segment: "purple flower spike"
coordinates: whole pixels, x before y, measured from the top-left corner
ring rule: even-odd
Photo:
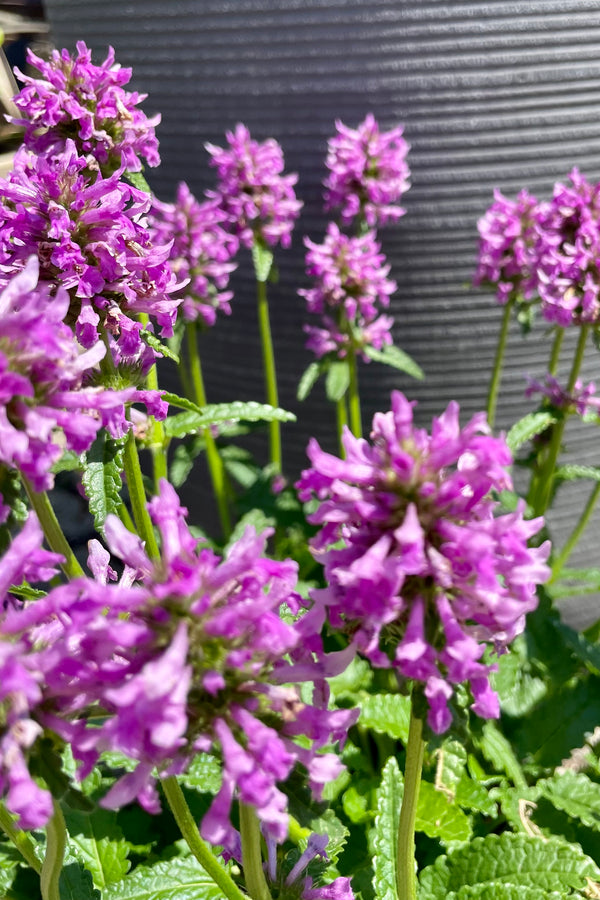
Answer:
[[[169,264],[179,286],[173,294],[182,300],[180,311],[186,321],[200,320],[207,328],[215,324],[217,312],[231,313],[230,301],[233,295],[231,291],[226,290],[231,272],[237,267],[232,260],[238,249],[238,239],[226,229],[227,215],[213,199],[199,203],[183,181],[178,188],[176,202],[172,204],[161,203],[155,200],[149,220],[152,239],[157,245],[172,245],[169,256]]]
[[[74,140],[80,154],[91,154],[108,173],[122,166],[133,172],[142,169],[141,158],[150,166],[159,165],[158,145],[154,128],[160,121],[159,114],[149,119],[137,106],[147,95],[124,91],[123,86],[131,79],[131,70],[114,63],[114,52],[111,47],[106,58],[99,66],[91,63],[91,52],[81,40],[77,45],[77,56],[73,57],[65,50],[53,52],[48,62],[28,51],[27,64],[38,70],[41,77],[25,76],[17,70],[17,76],[26,84],[13,100],[23,117],[11,119],[14,123],[25,127],[25,145],[38,153],[61,153],[68,138]]]
[[[217,169],[218,183],[216,192],[210,194],[227,214],[233,230],[244,246],[251,247],[256,238],[273,247],[280,243],[284,247],[289,247],[294,223],[299,214],[302,204],[296,197],[293,187],[297,181],[297,175],[283,175],[284,161],[281,146],[273,138],[260,143],[252,139],[248,130],[243,124],[237,124],[235,131],[226,133],[229,150],[207,143],[206,148],[211,156],[211,164]]]
[[[510,453],[504,439],[493,437],[482,413],[460,429],[457,404],[451,403],[443,415],[433,420],[431,435],[413,424],[413,407],[400,392],[392,393],[392,411],[374,416],[370,443],[345,431],[345,460],[324,452],[313,439],[307,451],[313,467],[304,472],[298,484],[301,499],[319,498],[320,506],[309,518],[322,529],[313,540],[313,554],[324,563],[327,588],[313,592],[313,616],[328,616],[330,627],[347,632],[355,646],[377,666],[394,667],[400,677],[422,683],[429,706],[429,724],[438,734],[449,727],[452,717],[448,704],[456,684],[470,683],[474,713],[488,718],[499,715],[498,701],[488,682],[491,666],[481,660],[488,641],[498,653],[524,629],[525,614],[537,606],[536,586],[548,578],[549,541],[530,549],[527,541],[542,528],[542,519],[524,520],[522,506],[511,514],[499,515],[491,493],[511,488]]]
[[[594,382],[584,383],[578,378],[571,392],[567,392],[566,388],[561,385],[555,377],[547,373],[542,381],[530,377],[524,396],[529,397],[539,393],[553,407],[566,413],[575,413],[582,417],[590,415],[598,416],[600,412],[600,397],[596,396],[596,387]]]
[[[362,214],[370,228],[398,220],[406,212],[399,204],[399,200],[409,187],[409,169],[406,159],[409,147],[402,135],[403,127],[397,127],[387,132],[381,132],[373,114],[369,114],[355,130],[336,120],[337,135],[329,140],[326,164],[330,172],[325,181],[325,199],[327,211],[340,206],[342,221],[347,224]]]

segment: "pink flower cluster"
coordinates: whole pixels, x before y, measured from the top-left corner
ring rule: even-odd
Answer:
[[[255,238],[272,247],[280,243],[284,247],[289,247],[294,223],[299,214],[302,204],[296,197],[293,187],[297,180],[297,175],[283,175],[284,163],[282,148],[273,138],[260,143],[252,139],[249,131],[244,125],[238,124],[233,132],[227,132],[228,149],[207,143],[206,147],[211,157],[211,165],[217,169],[218,182],[216,191],[209,194],[226,213],[233,229],[244,246],[252,247]]]
[[[579,378],[570,392],[553,376],[547,373],[542,381],[530,377],[525,392],[525,396],[530,397],[538,393],[555,409],[567,413],[573,412],[583,417],[592,414],[597,416],[600,410],[600,398],[596,396],[596,387],[594,381],[584,384]]]
[[[347,354],[350,346],[361,352],[365,346],[373,346],[377,349],[392,342],[390,330],[393,323],[392,317],[379,314],[378,304],[389,307],[390,297],[396,288],[396,283],[388,277],[390,269],[371,230],[358,237],[350,237],[342,233],[334,223],[330,223],[323,244],[317,244],[305,238],[307,272],[315,281],[315,287],[299,290],[299,294],[306,298],[309,312],[322,315],[322,327],[307,325],[304,329],[309,336],[308,346],[319,358],[330,352],[343,359]]]
[[[539,299],[543,316],[549,322],[562,326],[596,323],[600,315],[600,185],[591,183],[576,169],[572,169],[568,183],[555,183],[552,200],[540,203],[526,191],[521,192],[516,201],[511,201],[496,190],[494,203],[478,223],[480,238],[478,263],[474,279],[476,284],[487,284],[495,287],[498,301],[505,304],[511,296],[530,304]]]
[[[130,171],[139,171],[142,167],[141,158],[151,167],[159,165],[158,143],[153,129],[160,121],[159,114],[150,119],[137,107],[147,96],[122,89],[131,79],[131,70],[115,63],[112,47],[101,65],[94,65],[91,60],[91,52],[83,42],[77,42],[77,56],[71,56],[67,50],[54,51],[47,62],[28,51],[27,64],[38,71],[41,77],[33,77],[17,72],[18,77],[26,84],[13,100],[22,116],[11,120],[25,127],[25,142],[32,150],[46,154],[60,153],[67,139],[74,140],[78,154],[89,155],[99,162],[105,175],[123,166]]]
[[[491,494],[512,487],[508,470],[512,457],[503,439],[493,437],[482,413],[460,429],[457,403],[451,403],[441,417],[433,419],[431,434],[413,424],[413,405],[399,392],[393,393],[391,411],[374,415],[370,444],[346,431],[344,438],[345,460],[324,452],[313,439],[307,448],[312,467],[304,472],[297,486],[302,500],[318,499],[321,505],[308,519],[322,528],[313,541],[313,554],[324,562],[326,587],[313,593],[314,607],[310,614],[316,628],[327,619],[331,628],[346,631],[352,645],[378,666],[394,666],[400,677],[422,683],[429,706],[428,724],[439,734],[449,727],[452,717],[448,704],[456,684],[470,683],[474,712],[486,718],[499,715],[498,700],[489,683],[490,665],[482,660],[487,641],[498,652],[523,630],[526,613],[537,607],[536,586],[548,578],[549,542],[530,550],[526,542],[542,528],[542,519],[525,520],[522,507],[509,514],[498,514],[498,503]]]
[[[180,312],[186,322],[199,320],[207,327],[214,325],[218,310],[230,315],[231,309],[229,302],[233,296],[231,291],[226,290],[230,274],[237,267],[233,259],[239,247],[238,239],[228,230],[228,216],[213,199],[200,203],[191,192],[187,184],[182,182],[178,187],[175,203],[171,204],[154,201],[149,221],[151,241],[159,246],[170,245],[169,264],[178,286],[173,295],[181,300]]]
[[[204,838],[235,852],[236,837],[229,813],[234,796],[255,807],[265,834],[280,842],[287,834],[287,799],[278,786],[297,763],[303,764],[315,794],[341,771],[338,755],[319,752],[329,743],[342,740],[358,713],[312,706],[303,701],[295,681],[322,679],[326,668],[313,660],[296,625],[284,623],[279,612],[285,607],[298,614],[300,604],[294,590],[298,567],[292,561],[274,562],[263,556],[269,532],[259,535],[249,528],[223,559],[199,545],[185,524],[184,512],[172,487],[164,480],[148,508],[162,539],[162,558],[150,560],[140,540],[111,515],[104,524],[109,549],[126,564],[118,583],[107,551],[93,541],[89,563],[95,578],[81,578],[51,590],[46,596],[19,609],[9,609],[0,620],[0,684],[15,685],[11,674],[17,662],[27,676],[10,695],[8,725],[18,735],[21,758],[29,750],[41,728],[49,729],[70,743],[84,777],[105,750],[120,751],[136,762],[136,768],[121,777],[101,802],[114,809],[136,799],[151,813],[160,809],[153,775],[182,773],[191,758],[202,750],[220,754],[223,765],[223,784],[201,825]],[[0,745],[0,771],[8,805],[31,828],[45,823],[49,812],[43,799],[27,813],[10,798],[25,776],[21,766],[14,776]],[[102,710],[102,719],[91,724],[90,717]],[[8,740],[5,725],[0,741]]]
[[[326,209],[341,208],[342,221],[347,224],[362,216],[370,228],[396,221],[406,212],[398,202],[409,187],[409,169],[406,159],[409,147],[403,136],[402,126],[383,133],[372,114],[368,114],[356,130],[349,128],[340,121],[336,121],[337,135],[329,140],[326,164],[330,171],[325,182],[325,195]]]

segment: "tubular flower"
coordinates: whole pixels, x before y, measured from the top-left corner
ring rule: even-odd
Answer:
[[[131,69],[122,67],[114,62],[114,50],[110,47],[105,61],[99,67],[91,62],[91,52],[81,40],[77,45],[77,56],[73,57],[65,50],[54,50],[48,62],[28,51],[27,63],[41,74],[39,78],[16,72],[24,86],[13,100],[22,116],[11,121],[25,127],[24,145],[38,153],[51,154],[62,152],[67,140],[73,140],[80,154],[93,156],[106,174],[122,167],[130,171],[139,171],[142,167],[141,158],[150,166],[157,166],[160,161],[154,127],[160,122],[159,114],[150,119],[137,107],[147,95],[124,91],[123,86],[131,79]]]
[[[239,246],[237,238],[225,229],[227,216],[214,199],[199,203],[183,181],[178,187],[175,204],[161,203],[155,199],[149,221],[152,240],[159,245],[172,245],[169,256],[169,264],[179,286],[174,295],[181,300],[180,313],[186,321],[200,320],[206,326],[214,325],[218,310],[230,315],[231,309],[229,302],[233,295],[231,291],[226,290],[230,274],[237,267],[233,260]]]
[[[32,258],[20,273],[11,280],[0,295],[0,317],[2,324],[0,339],[0,461],[21,471],[32,483],[35,490],[47,490],[53,486],[52,466],[67,448],[81,454],[90,447],[99,429],[105,425],[113,437],[121,437],[129,427],[125,414],[125,403],[137,400],[149,403],[156,412],[160,402],[158,392],[139,392],[133,387],[112,391],[86,385],[106,351],[104,344],[99,342],[85,352],[79,345],[64,320],[69,310],[69,296],[61,288],[53,296],[48,285],[38,282],[38,261]]]
[[[349,128],[340,121],[336,121],[337,135],[329,140],[326,164],[330,172],[324,183],[326,210],[341,206],[341,218],[347,224],[362,214],[368,226],[373,227],[398,220],[405,212],[398,202],[409,187],[409,169],[406,159],[409,147],[403,136],[403,127],[397,127],[387,132],[381,132],[373,114],[368,114],[356,130]]]
[[[287,834],[287,799],[278,786],[298,762],[306,768],[310,785],[316,794],[341,768],[337,755],[318,753],[325,744],[342,739],[357,715],[353,711],[324,709],[306,705],[293,682],[323,675],[323,667],[307,657],[297,627],[282,621],[279,612],[284,603],[299,611],[295,593],[296,564],[291,561],[276,562],[263,557],[268,532],[259,536],[249,529],[232,547],[225,560],[198,546],[185,524],[183,510],[172,487],[163,480],[159,496],[150,503],[150,513],[162,537],[162,559],[150,561],[140,540],[111,515],[106,519],[105,534],[110,550],[127,564],[120,582],[114,583],[108,553],[94,542],[89,563],[96,579],[80,579],[58,588],[21,610],[9,610],[1,625],[2,633],[35,648],[38,664],[44,675],[44,707],[36,720],[70,742],[85,775],[104,750],[119,750],[137,763],[136,768],[119,779],[102,802],[116,808],[137,798],[150,812],[160,809],[152,772],[181,773],[199,750],[220,753],[223,761],[223,784],[201,825],[204,838],[231,849],[236,847],[236,835],[228,816],[233,798],[255,807],[266,834],[281,842]],[[101,708],[102,724],[86,727],[87,718]],[[306,737],[302,745],[295,742],[298,735]]]
[[[568,413],[575,413],[580,416],[593,415],[597,416],[600,410],[600,398],[596,396],[596,387],[594,381],[585,384],[578,378],[571,392],[561,385],[555,377],[547,373],[542,381],[530,378],[524,396],[529,397],[539,393],[555,409]]]
[[[297,174],[283,175],[284,161],[281,146],[273,138],[260,143],[252,139],[248,130],[243,124],[237,124],[235,131],[226,133],[229,150],[207,143],[206,148],[211,156],[211,165],[217,169],[218,183],[216,192],[208,194],[218,202],[227,215],[232,228],[244,246],[251,247],[255,238],[270,246],[276,246],[279,242],[284,247],[289,247],[294,223],[303,204],[297,200],[293,187],[297,181]]]
[[[397,284],[388,278],[389,268],[372,231],[358,237],[350,237],[342,233],[334,223],[329,223],[323,244],[317,244],[305,238],[307,272],[315,281],[315,287],[300,290],[299,294],[306,299],[309,312],[323,315],[321,326],[306,326],[305,330],[309,335],[307,346],[320,356],[330,352],[343,358],[351,345],[367,359],[363,351],[365,346],[373,346],[377,349],[393,342],[390,331],[393,321],[392,317],[379,315],[378,304],[387,307]]]
[[[524,301],[533,301],[538,294],[537,271],[537,262],[540,245],[539,223],[545,209],[527,190],[522,190],[515,201],[509,200],[497,188],[494,192],[494,202],[478,223],[479,239],[478,265],[473,279],[475,285],[487,285],[495,287],[497,303],[504,304],[514,295]]]
[[[375,414],[370,443],[344,433],[345,460],[323,452],[316,441],[310,441],[308,453],[313,467],[303,472],[298,487],[303,501],[316,496],[322,503],[309,520],[323,527],[312,543],[314,555],[324,561],[327,588],[313,592],[314,606],[310,615],[348,633],[352,644],[377,666],[394,666],[400,677],[421,682],[429,705],[429,725],[438,733],[447,729],[452,717],[447,705],[456,684],[469,682],[474,712],[484,717],[498,716],[498,701],[489,684],[490,665],[481,661],[487,641],[499,652],[524,628],[525,614],[537,606],[535,586],[548,578],[549,542],[530,550],[526,541],[542,528],[542,519],[525,521],[522,509],[500,516],[492,492],[512,487],[507,468],[512,459],[504,440],[492,437],[484,415],[478,413],[462,430],[459,426],[457,404],[451,403],[443,415],[434,419],[431,434],[414,426],[412,406],[400,392],[393,393],[391,412]]]
[[[543,242],[539,252],[537,267],[538,290],[542,301],[541,310],[547,321],[563,326],[576,325],[597,322],[600,315],[600,184],[591,184],[574,168],[570,175],[570,183],[557,183],[554,188],[553,198],[540,222],[540,227],[543,233]]]
[[[135,318],[139,312],[147,313],[157,321],[163,336],[171,336],[179,301],[170,297],[174,279],[166,262],[170,248],[151,245],[145,216],[151,205],[150,196],[120,180],[122,169],[106,179],[98,172],[91,173],[86,158],[79,156],[72,141],[67,141],[63,153],[50,159],[22,149],[17,154],[14,167],[7,179],[0,180],[2,199],[0,207],[0,270],[6,277],[21,269],[31,254],[40,258],[40,279],[68,289],[70,298],[69,321],[82,345],[89,348],[100,339],[100,324],[114,337],[113,353],[117,365],[120,361],[151,363],[155,357],[140,337],[141,326]]]

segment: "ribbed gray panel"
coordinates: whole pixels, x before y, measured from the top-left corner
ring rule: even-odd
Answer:
[[[476,221],[490,203],[494,185],[513,195],[524,185],[543,196],[576,165],[591,178],[600,178],[600,0],[445,2],[424,0],[143,0],[137,3],[114,0],[48,0],[48,13],[56,44],[71,47],[82,38],[101,56],[112,43],[122,64],[134,66],[134,87],[149,94],[146,112],[160,111],[161,169],[150,173],[150,182],[161,198],[170,199],[180,178],[198,193],[213,183],[203,142],[222,143],[224,131],[242,120],[259,140],[272,135],[284,145],[288,169],[300,173],[298,191],[305,203],[302,223],[290,252],[279,255],[281,282],[270,294],[283,406],[296,410],[295,385],[310,357],[302,349],[303,302],[294,293],[304,279],[302,232],[320,240],[326,223],[320,208],[324,151],[337,117],[354,126],[371,110],[385,129],[403,121],[411,150],[412,186],[405,199],[407,215],[384,235],[384,245],[400,287],[393,303],[397,343],[413,354],[428,372],[421,385],[374,364],[360,370],[365,420],[377,409],[388,407],[390,389],[400,387],[419,400],[419,419],[425,423],[455,397],[468,415],[483,407],[500,314],[487,295],[469,288],[477,246]],[[232,319],[220,322],[202,345],[210,399],[260,398],[262,389],[251,276],[247,267],[236,275],[237,294]],[[542,374],[549,352],[539,330],[525,342],[514,334],[498,423],[507,427],[522,411],[523,373]],[[319,389],[300,412],[309,429],[332,447],[333,415]],[[286,428],[286,465],[292,477],[305,463],[306,424]],[[582,491],[570,495],[557,514],[560,521],[571,521],[585,500]],[[597,463],[596,435],[583,431],[579,452]],[[594,525],[588,532],[586,558],[598,562]],[[597,368],[597,358],[588,367],[589,378]]]

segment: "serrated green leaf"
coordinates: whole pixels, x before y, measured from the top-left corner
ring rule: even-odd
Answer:
[[[372,360],[388,365],[409,375],[418,380],[424,379],[425,375],[422,369],[415,360],[402,350],[394,345],[386,345],[380,351],[370,346],[365,346],[362,351]]]
[[[267,422],[272,421],[288,422],[296,420],[296,416],[292,413],[277,407],[252,401],[245,402],[239,401],[220,404],[210,404],[203,407],[199,407],[191,401],[165,391],[163,397],[168,403],[183,409],[192,414],[185,417],[178,415],[168,417],[164,423],[165,434],[169,437],[180,437],[214,425],[231,422],[246,421],[254,422],[263,421]]]
[[[154,333],[147,330],[143,330],[139,332],[140,338],[150,347],[155,351],[163,356],[173,360],[177,365],[180,361],[179,356],[170,348],[168,344],[160,340]]]
[[[539,791],[536,786],[518,788],[502,785],[492,790],[493,795],[499,800],[502,812],[514,832],[527,834],[531,836],[536,827],[530,820],[539,798]]]
[[[297,397],[298,401],[303,401],[307,398],[320,375],[322,370],[322,365],[314,360],[305,370],[300,380],[297,390]]]
[[[192,761],[184,773],[179,777],[179,781],[186,787],[191,788],[214,795],[216,795],[221,787],[222,775],[222,767],[216,758],[206,753],[199,753]]]
[[[16,874],[19,862],[22,859],[14,846],[8,845],[0,841],[0,896],[4,897],[12,884]]]
[[[585,479],[595,481],[600,481],[600,467],[589,466],[581,465],[569,464],[561,466],[556,469],[554,477],[559,480],[566,481],[570,481],[580,479]]]
[[[517,786],[525,785],[526,783],[521,766],[512,748],[511,744],[492,721],[486,721],[483,727],[482,737],[477,742],[484,756],[493,764],[497,771],[504,771]]]
[[[123,179],[137,189],[142,191],[148,194],[152,194],[152,191],[149,185],[141,171],[127,171],[123,173]]]
[[[556,808],[561,810],[574,819],[580,820],[583,824],[596,831],[600,831],[600,784],[593,782],[586,774],[564,771],[552,778],[540,780],[537,784],[540,794],[548,799]]]
[[[378,814],[375,820],[373,835],[374,858],[373,863],[374,874],[373,885],[376,900],[398,900],[397,889],[397,840],[400,810],[403,793],[403,778],[395,758],[391,756],[384,766],[380,788],[377,793],[377,804]]]
[[[263,283],[267,281],[272,268],[274,255],[272,251],[261,241],[255,238],[252,247],[252,257],[255,275],[257,281]]]
[[[471,810],[480,812],[487,816],[494,817],[497,815],[497,805],[492,798],[484,785],[479,782],[472,779],[465,770],[462,775],[460,780],[456,788],[455,801],[460,807]]]
[[[58,460],[52,465],[51,470],[53,474],[58,474],[65,471],[75,471],[82,468],[82,456],[72,451],[66,450]]]
[[[175,488],[179,488],[184,484],[192,470],[196,457],[204,450],[206,445],[203,436],[194,435],[193,437],[180,443],[175,447],[169,468],[169,479]]]
[[[222,900],[223,892],[201,867],[193,856],[174,858],[159,862],[154,865],[139,865],[120,882],[108,885],[102,895],[102,900]]]
[[[494,882],[489,884],[462,887],[456,892],[450,892],[445,900],[562,900],[565,896],[564,892],[548,891],[541,888],[509,885]]]
[[[350,368],[347,360],[334,360],[328,365],[325,384],[325,388],[327,399],[331,402],[336,402],[342,399],[348,389],[350,382]]]
[[[539,411],[528,414],[512,426],[506,438],[506,441],[513,456],[521,446],[544,431],[549,427],[558,421],[556,416],[548,411]]]
[[[116,813],[96,807],[90,815],[71,810],[65,811],[65,818],[69,835],[69,848],[71,855],[89,871],[96,888],[103,889],[110,883],[121,881],[129,869],[128,846],[116,821]]]
[[[274,518],[269,516],[260,508],[254,508],[243,515],[236,524],[223,550],[225,556],[243,535],[247,527],[252,526],[258,534],[262,532],[267,528],[274,526],[275,522]]]
[[[99,891],[93,888],[92,879],[90,873],[77,862],[71,862],[64,866],[60,874],[59,885],[60,900],[100,900],[101,896]]]
[[[592,672],[597,675],[600,675],[600,646],[591,643],[581,634],[569,626],[561,622],[556,624],[556,629],[562,636],[566,644],[580,661]]]
[[[408,736],[410,717],[410,698],[399,694],[372,694],[360,702],[360,724],[364,727],[370,728],[379,733],[386,734],[395,739],[400,739],[406,744],[408,740]]]
[[[366,792],[371,789],[369,783],[366,779],[362,779],[355,784],[351,785],[343,792],[342,803],[344,811],[349,820],[354,824],[360,824],[371,821],[375,814],[369,807],[369,799]]]
[[[459,892],[469,886],[483,892],[484,886],[496,883],[515,887],[532,888],[548,892],[555,891],[564,896],[572,895],[572,891],[583,891],[587,886],[586,878],[598,879],[600,872],[593,861],[584,855],[580,848],[557,839],[544,840],[526,835],[515,835],[507,832],[500,835],[491,834],[483,838],[476,838],[468,844],[455,850],[446,856],[438,858],[434,864],[423,870],[420,876],[419,900],[444,900],[454,892]],[[485,897],[485,892],[474,896]]]
[[[464,812],[456,805],[451,802],[446,794],[436,789],[434,785],[423,780],[420,786],[415,827],[417,831],[421,831],[433,838],[437,837],[446,843],[453,841],[464,841],[470,839],[472,832],[470,820]]]
[[[436,776],[435,783],[437,788],[445,792],[451,798],[455,795],[456,789],[466,768],[467,758],[466,748],[459,742],[452,739],[446,739],[436,752]]]
[[[124,468],[123,455],[124,439],[113,440],[103,430],[97,437],[85,456],[82,478],[82,484],[89,503],[89,509],[94,518],[96,529],[101,532],[107,516],[111,513],[117,513],[122,502],[120,494],[122,486],[121,474]]]
[[[10,594],[21,599],[29,601],[39,599],[46,596],[47,592],[43,590],[33,588],[24,581],[20,586],[13,586],[8,589]]]
[[[531,674],[525,639],[521,636],[514,641],[509,651],[498,658],[497,663],[497,671],[492,673],[492,686],[498,693],[502,710],[511,716],[518,717],[527,714],[545,695],[547,691],[547,686],[543,679]]]

